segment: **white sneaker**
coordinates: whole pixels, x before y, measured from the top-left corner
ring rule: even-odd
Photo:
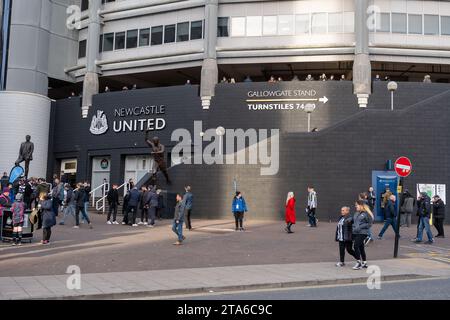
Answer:
[[[338,264],[337,262],[335,266],[337,267],[341,267],[345,266],[345,263],[341,262],[338,262]]]
[[[307,224],[306,227],[311,227],[311,225],[309,224]]]
[[[351,269],[356,270],[360,270],[362,267],[362,265],[360,261],[357,261],[357,262],[353,268]]]
[[[154,225],[149,224],[147,227],[152,228],[154,228]]]
[[[148,222],[144,222],[143,225],[146,226],[148,225]]]
[[[110,225],[112,224],[111,221],[107,221],[107,224]]]
[[[131,226],[135,227],[138,227],[138,224],[134,224]]]
[[[143,222],[142,221],[137,224],[139,225],[143,225]]]
[[[113,221],[112,225],[113,224],[114,225],[118,225],[119,223],[117,221]]]
[[[368,268],[367,262],[365,261],[363,261],[361,266],[363,267],[361,268]]]
[[[120,224],[124,225],[127,223],[123,222]]]
[[[75,226],[72,228],[76,229],[79,229],[79,226]]]

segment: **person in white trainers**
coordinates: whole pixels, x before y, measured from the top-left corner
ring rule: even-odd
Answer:
[[[356,258],[355,255],[355,251],[353,250],[352,233],[352,217],[350,214],[350,208],[346,206],[341,208],[341,215],[338,221],[336,229],[336,233],[335,240],[339,242],[339,246],[340,260],[336,265],[338,267],[343,267],[345,264],[345,249],[352,256]]]
[[[354,244],[355,257],[357,260],[357,262],[353,268],[354,270],[358,270],[362,268],[367,268],[366,255],[364,241],[367,236],[373,220],[373,215],[370,209],[366,203],[362,200],[357,200],[355,204],[356,212],[353,216],[352,221],[352,229]]]

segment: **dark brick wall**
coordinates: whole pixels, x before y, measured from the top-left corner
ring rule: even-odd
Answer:
[[[399,88],[395,95],[396,111],[390,112],[390,101],[385,82],[374,83],[374,94],[370,96],[369,107],[365,110],[358,108],[356,98],[353,94],[351,82],[285,82],[276,84],[259,83],[218,85],[209,111],[202,111],[197,86],[186,86],[149,89],[101,94],[94,97],[94,105],[90,111],[88,119],[81,119],[79,101],[65,99],[54,104],[54,135],[49,160],[49,172],[53,172],[56,159],[77,156],[79,161],[77,177],[81,179],[90,178],[90,158],[95,155],[110,155],[112,159],[111,182],[119,182],[123,174],[123,157],[128,154],[145,154],[149,151],[143,140],[143,133],[113,133],[111,129],[103,136],[94,136],[88,132],[93,113],[99,110],[105,111],[111,121],[113,109],[117,107],[165,104],[167,128],[163,131],[156,133],[169,150],[175,143],[170,141],[170,135],[175,128],[185,128],[192,131],[194,120],[202,120],[204,128],[214,128],[220,125],[226,128],[279,128],[281,133],[280,140],[280,170],[276,176],[260,176],[260,165],[182,165],[169,169],[175,183],[170,186],[161,185],[172,192],[182,191],[183,184],[192,184],[195,196],[195,216],[216,218],[230,215],[234,178],[246,198],[250,209],[249,216],[258,219],[282,217],[287,191],[295,191],[298,201],[297,214],[304,214],[307,184],[313,184],[318,192],[319,201],[318,216],[322,219],[334,218],[340,206],[353,204],[358,192],[365,191],[370,184],[372,170],[383,170],[387,159],[395,160],[399,155],[408,155],[414,163],[414,173],[406,179],[406,187],[415,191],[415,183],[444,183],[450,187],[449,157],[450,153],[449,102],[448,84],[399,83]],[[328,104],[319,103],[312,117],[312,127],[318,127],[320,132],[306,134],[307,114],[301,110],[249,111],[245,101],[248,91],[268,90],[315,89],[318,97],[328,96]]]

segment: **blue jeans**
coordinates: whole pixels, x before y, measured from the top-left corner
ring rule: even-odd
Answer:
[[[308,217],[310,226],[316,226],[317,221],[315,217],[315,208],[310,208],[312,209],[309,209],[308,213]]]
[[[183,232],[182,234],[183,228],[183,221],[179,221],[178,225],[175,220],[172,226],[172,230],[178,237],[178,241],[183,241]]]
[[[63,218],[60,223],[64,224],[67,217],[69,216],[73,216],[75,219],[75,212],[76,208],[75,205],[68,205],[67,207],[63,207],[63,211],[62,209],[63,214]]]
[[[85,215],[83,215],[82,216],[82,221],[88,222],[86,221],[88,220],[84,217],[86,216],[89,220],[88,209],[89,202],[85,202],[84,205],[84,211]]]
[[[383,235],[390,225],[391,225],[394,231],[394,233],[397,233],[396,223],[396,219],[395,217],[393,218],[387,218],[382,229],[379,234],[379,237],[382,237]]]
[[[433,241],[433,237],[430,226],[429,221],[429,217],[424,216],[426,217],[421,216],[419,219],[419,226],[418,230],[417,239],[418,241],[422,241],[423,236],[423,232],[424,228],[425,228],[427,236],[429,241]]]

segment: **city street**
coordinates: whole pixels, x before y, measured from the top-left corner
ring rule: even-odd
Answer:
[[[176,297],[164,297],[163,299],[212,300],[367,300],[446,300],[450,299],[450,278],[442,279],[430,279],[410,280],[383,282],[380,289],[368,289],[365,284],[341,285],[321,286],[282,290],[278,289],[227,293],[220,294],[188,295]]]

